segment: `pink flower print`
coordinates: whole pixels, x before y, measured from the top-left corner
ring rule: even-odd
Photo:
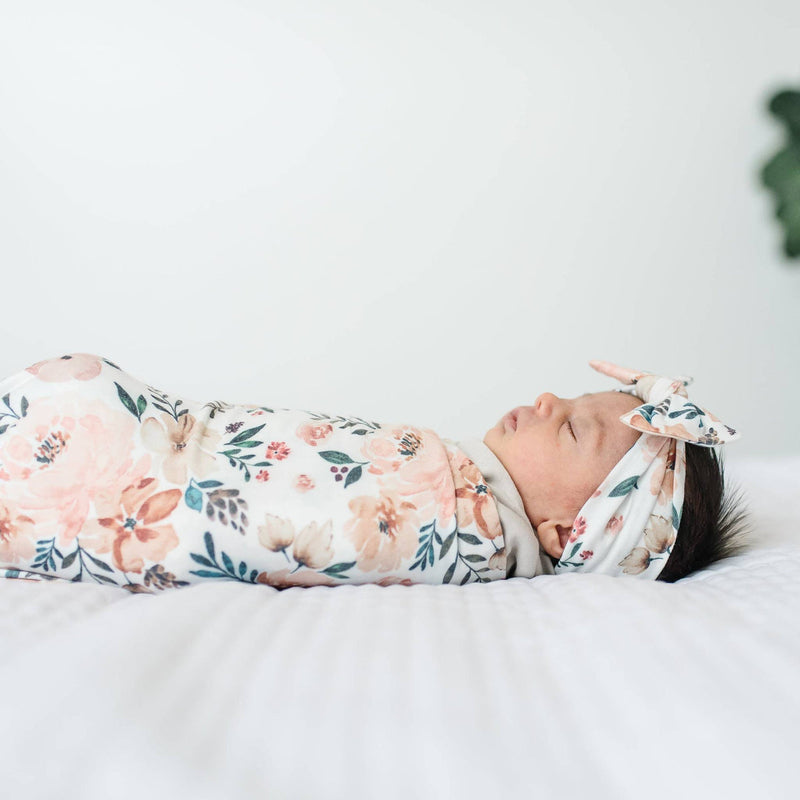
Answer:
[[[40,361],[25,370],[43,381],[58,383],[74,380],[87,381],[99,375],[102,367],[101,358],[95,355],[81,353]]]
[[[7,475],[3,496],[13,499],[22,511],[39,525],[39,538],[56,535],[61,546],[72,541],[87,518],[94,495],[116,485],[133,467],[133,442],[137,426],[130,414],[111,409],[102,402],[87,399],[80,394],[63,393],[57,399],[43,398],[33,400],[26,415],[0,441],[0,460]]]
[[[283,460],[292,452],[285,442],[276,442],[272,441],[266,450],[266,459]]]
[[[311,477],[305,474],[300,474],[295,480],[294,488],[299,492],[304,493],[315,488],[315,482]]]
[[[599,488],[592,494],[590,499],[593,499],[599,497],[603,492],[603,488],[602,486]]]
[[[623,523],[623,515],[616,515],[611,518],[606,525],[606,531],[611,534],[617,534],[622,529]]]
[[[255,476],[256,480],[262,482],[266,482],[270,479],[270,475],[267,469],[261,469]]]
[[[376,459],[376,448],[380,443],[377,436],[362,448],[362,453],[371,458],[370,472],[374,474],[390,474],[394,479],[392,484],[400,496],[412,502],[422,517],[438,514],[437,525],[442,529],[449,524],[456,510],[457,498],[454,492],[454,477],[460,464],[450,464],[450,454],[434,432],[408,426],[400,426],[391,430],[393,454],[389,457]],[[464,454],[460,454],[461,461],[471,464]],[[463,480],[455,487],[467,485]],[[466,501],[465,508],[471,507],[471,503]]]
[[[360,451],[363,457],[370,462],[369,472],[376,475],[385,475],[396,473],[406,461],[406,458],[400,455],[398,441],[403,438],[404,432],[402,428],[396,428],[387,433],[376,433],[370,436],[364,441]]]
[[[592,558],[593,556],[593,551],[591,550],[584,550],[579,553],[580,558],[584,560],[588,560]]]
[[[586,529],[587,521],[581,514],[575,521],[569,538],[569,542],[574,542],[583,535]]]
[[[316,447],[319,442],[322,442],[332,434],[333,428],[330,424],[326,423],[319,424],[311,423],[306,423],[299,426],[296,430],[296,435],[311,446]]]

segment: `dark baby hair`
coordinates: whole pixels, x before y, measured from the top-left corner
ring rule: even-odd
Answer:
[[[671,553],[657,580],[672,583],[717,561],[740,553],[747,546],[742,540],[749,530],[749,517],[739,490],[733,493],[725,490],[724,465],[714,449],[686,443],[686,470],[683,508],[677,537]]]

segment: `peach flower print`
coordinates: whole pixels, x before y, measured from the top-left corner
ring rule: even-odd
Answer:
[[[623,573],[634,575],[642,573],[648,567],[650,560],[650,553],[646,547],[635,547],[628,555],[619,562],[618,566],[623,567]]]
[[[142,421],[141,438],[146,448],[162,457],[161,469],[165,478],[173,484],[184,484],[187,480],[187,472],[189,469],[194,477],[203,478],[213,470],[215,465],[215,457],[213,453],[220,439],[220,434],[197,422],[194,416],[188,413],[180,415],[176,421],[170,414],[161,413],[162,423],[152,416]]]
[[[358,553],[357,560],[360,569],[367,572],[375,570],[384,572],[396,569],[403,559],[412,558],[417,547],[420,522],[418,511],[414,504],[401,498],[396,491],[383,487],[377,498],[368,495],[351,499],[348,505],[354,516],[345,523],[344,530],[353,543]]]
[[[673,425],[664,425],[663,430],[660,430],[648,422],[641,416],[637,414],[631,419],[629,424],[633,427],[646,433],[654,433],[663,434],[657,438],[671,437],[691,442],[696,442],[698,437],[694,434],[689,432],[683,424],[677,423]]]
[[[295,531],[294,526],[290,520],[266,513],[263,525],[258,527],[258,534],[259,542],[265,547],[271,551],[276,552],[283,552],[288,561],[289,558],[285,551],[293,542],[295,537]]]
[[[260,572],[255,582],[277,588],[287,588],[295,586],[312,586],[316,585],[331,586],[336,586],[337,582],[326,574],[309,569],[301,569],[297,571],[291,571],[286,569],[276,571]]]
[[[265,457],[268,459],[283,460],[291,453],[291,449],[287,446],[285,442],[271,442],[267,449]]]
[[[489,558],[488,565],[490,569],[499,570],[505,572],[507,568],[507,556],[505,548],[502,549],[497,551]]]
[[[658,495],[657,505],[666,506],[672,501],[674,489],[674,475],[676,452],[676,444],[675,440],[666,440],[670,442],[670,446],[657,458],[663,462],[654,472],[651,479],[650,492],[654,495]]]
[[[0,563],[11,564],[32,560],[35,554],[35,543],[37,539],[34,520],[20,511],[11,500],[0,498]]]
[[[413,586],[413,581],[408,578],[400,578],[396,576],[388,576],[377,581],[376,585],[384,587],[394,585]]]
[[[306,423],[299,426],[296,430],[296,435],[310,446],[316,447],[318,443],[323,442],[333,433],[333,427],[327,423]]]
[[[159,492],[156,479],[152,477],[143,478],[119,492],[115,497],[96,502],[97,519],[89,520],[81,532],[81,543],[97,553],[112,552],[113,565],[125,572],[142,572],[145,559],[157,563],[179,544],[179,539],[172,525],[165,522],[181,501],[182,493],[178,488]]]
[[[270,475],[267,469],[261,469],[255,476],[256,480],[262,482],[266,482],[270,479]]]
[[[459,526],[466,526],[475,521],[479,534],[487,539],[494,539],[502,534],[502,528],[493,496],[476,465],[469,458],[453,456],[454,468],[453,473],[456,485],[455,495],[458,508],[458,514]]]
[[[296,535],[293,547],[293,557],[299,565],[314,569],[320,569],[328,565],[334,556],[334,550],[332,546],[332,521],[328,520],[321,526],[316,522],[310,522]]]
[[[90,380],[100,374],[102,366],[101,358],[95,355],[79,353],[41,361],[28,367],[26,371],[46,382],[66,382],[74,379],[82,381]]]
[[[644,456],[649,461],[656,457],[664,449],[670,446],[670,441],[668,438],[660,436],[645,436],[641,446]]]
[[[315,482],[311,477],[305,474],[301,474],[295,479],[294,488],[299,492],[304,493],[315,488]]]
[[[14,429],[0,440],[0,460],[8,477],[4,489],[5,496],[14,499],[18,506],[40,526],[39,534],[41,538],[58,534],[59,545],[66,545],[76,536],[88,515],[91,501],[95,494],[112,486],[133,467],[133,441],[136,424],[129,413],[113,410],[97,400],[88,401],[78,394],[64,393],[54,400],[47,398],[35,399],[31,402],[26,415],[18,421]]]
[[[663,553],[675,543],[675,535],[673,530],[671,521],[660,515],[651,515],[644,534],[644,543],[649,550],[655,553]]]

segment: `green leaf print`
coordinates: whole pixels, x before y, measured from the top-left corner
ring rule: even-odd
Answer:
[[[582,543],[580,541],[576,542],[567,559],[568,561],[572,559],[574,557],[581,546]]]
[[[254,568],[250,574],[249,579],[244,577],[247,570],[246,562],[241,562],[237,571],[232,560],[227,553],[221,551],[220,556],[223,562],[222,567],[216,560],[213,538],[210,532],[205,532],[204,539],[209,558],[195,553],[190,553],[191,558],[198,563],[211,569],[190,570],[190,574],[196,575],[200,577],[232,579],[242,582],[255,583],[259,572]]]
[[[2,399],[3,404],[8,408],[8,412],[0,411],[0,420],[10,417],[15,420],[19,420],[26,416],[28,407],[28,401],[26,397],[22,396],[20,403],[20,414],[15,413],[10,403],[10,395],[6,394]],[[6,423],[0,429],[0,433],[4,432],[15,423]]]
[[[127,409],[131,413],[141,422],[141,413],[131,397],[125,389],[118,383],[114,382],[120,400]]]
[[[362,475],[362,466],[357,466],[348,473],[344,485],[345,490],[350,484],[354,483],[360,479]]]
[[[247,429],[241,432],[228,442],[227,441],[226,446],[248,447],[253,446],[253,443],[247,441],[266,426],[263,424],[256,427]]]
[[[342,465],[356,463],[346,454],[342,452],[328,450],[330,451],[323,451],[319,452],[320,456],[330,463],[338,465]]]
[[[342,574],[356,565],[357,562],[340,562],[330,566],[323,570],[320,570],[321,573],[326,574],[331,577],[342,578],[347,577]]]
[[[445,539],[443,543],[439,554],[439,558],[442,559],[446,554],[449,550],[456,536],[456,532],[454,531]],[[451,568],[454,569],[455,565],[455,561]]]
[[[215,560],[215,550],[214,545],[213,538],[210,532],[206,532],[204,535],[204,542],[206,546],[207,551],[212,560]]]
[[[609,493],[609,497],[619,497],[624,496],[631,492],[635,488],[637,488],[637,482],[640,476],[634,476],[626,479],[621,482]]]

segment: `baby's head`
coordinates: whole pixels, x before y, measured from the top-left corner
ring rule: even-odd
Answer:
[[[538,397],[534,405],[514,408],[486,433],[483,441],[502,463],[519,492],[527,515],[535,529],[542,548],[556,562],[561,558],[582,508],[643,434],[620,421],[620,417],[643,405],[643,399],[621,391],[605,391],[566,400],[547,392]],[[736,498],[723,497],[724,479],[722,464],[712,448],[687,442],[683,507],[677,537],[658,579],[671,582],[739,550],[735,540],[741,532],[746,512],[736,508]],[[657,446],[664,438],[650,436]]]

